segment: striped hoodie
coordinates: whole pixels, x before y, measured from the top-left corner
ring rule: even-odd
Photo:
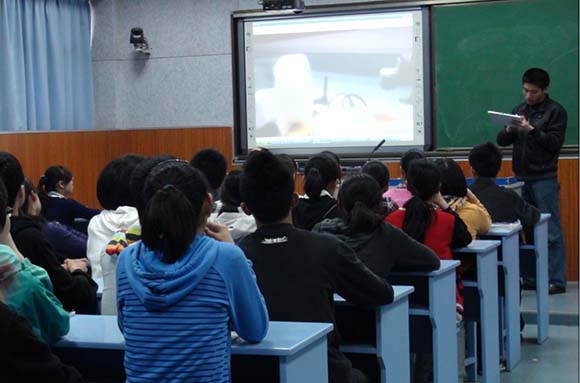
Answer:
[[[251,264],[240,249],[230,244],[219,242],[205,236],[197,236],[192,242],[184,255],[174,263],[162,263],[160,253],[149,249],[140,241],[121,252],[117,267],[117,299],[119,327],[125,338],[126,346],[124,365],[128,382],[230,382],[230,330],[235,330],[241,338],[256,343],[265,337],[268,326],[268,316],[264,300],[257,286]]]

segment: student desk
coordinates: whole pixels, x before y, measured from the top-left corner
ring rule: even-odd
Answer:
[[[409,309],[410,321],[415,317],[421,319],[427,318],[430,324],[431,341],[426,342],[433,345],[428,350],[433,353],[433,369],[434,383],[457,383],[458,379],[457,354],[456,309],[455,289],[456,285],[456,268],[461,264],[457,260],[442,260],[439,269],[429,272],[392,272],[387,279],[392,283],[401,283],[422,286],[426,283],[427,308],[418,308],[413,306]],[[419,348],[420,345],[425,343],[425,339],[417,335],[418,331],[411,326],[411,342],[411,352],[425,352],[424,347]],[[401,348],[401,353],[405,352]]]
[[[533,251],[535,258],[536,286],[537,322],[537,343],[542,344],[548,338],[549,332],[549,308],[548,303],[549,289],[548,252],[548,225],[551,215],[543,212],[539,221],[534,227],[534,244],[524,245],[520,245],[520,250],[529,251]]]
[[[458,249],[453,249],[453,254],[463,256],[476,256],[477,271],[476,276],[476,281],[463,280],[465,289],[464,298],[464,315],[466,335],[466,373],[468,381],[477,381],[477,349],[476,322],[481,321],[481,341],[482,383],[499,383],[499,343],[498,308],[497,249],[500,245],[500,241],[484,240],[474,240],[466,247]]]
[[[507,370],[512,370],[520,362],[521,358],[520,321],[520,303],[519,282],[520,278],[519,257],[519,233],[523,227],[518,223],[508,224],[496,224],[494,223],[488,233],[480,237],[483,239],[501,240],[501,251],[498,255],[498,264],[502,267],[503,273],[505,290],[503,299],[501,299],[500,306],[501,313],[500,318],[500,350],[505,357]]]
[[[279,359],[280,383],[316,383],[328,381],[327,354],[327,334],[332,331],[332,324],[324,323],[278,322],[270,322],[268,333],[263,341],[256,344],[247,343],[239,339],[232,341],[231,355],[245,355],[274,356]],[[82,315],[71,316],[69,333],[56,343],[55,348],[85,349],[124,350],[125,344],[123,336],[118,328],[116,316]]]
[[[410,382],[409,355],[409,310],[408,297],[415,289],[410,286],[393,286],[394,298],[391,304],[379,306],[375,311],[375,324],[376,334],[374,344],[342,344],[340,348],[342,352],[357,354],[370,354],[377,355],[380,372],[380,382]],[[337,325],[340,329],[340,310],[345,307],[357,309],[338,295],[334,295]]]

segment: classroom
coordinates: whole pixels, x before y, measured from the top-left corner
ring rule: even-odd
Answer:
[[[45,353],[58,356],[71,371],[45,382],[206,381],[177,369],[163,378],[137,376],[156,351],[176,347],[173,363],[180,353],[193,355],[183,366],[216,364],[223,370],[218,381],[443,382],[578,382],[579,195],[578,2],[574,0],[194,0],[0,0],[0,180],[0,209],[5,203],[12,239],[0,238],[0,305],[12,309],[2,321],[4,329],[14,325],[14,311],[28,319]],[[219,318],[223,344],[211,343],[212,353],[227,351],[219,362],[194,359],[203,337],[189,328],[193,341],[185,346],[160,341],[144,351],[134,346],[156,331],[169,339],[182,327],[157,323],[157,296],[142,307],[129,307],[142,293],[129,287],[141,271],[127,261],[121,269],[116,262],[68,259],[66,245],[49,243],[59,263],[29,256],[32,240],[14,232],[43,226],[33,236],[49,239],[46,200],[65,195],[92,209],[86,219],[76,219],[72,226],[84,235],[84,254],[90,254],[97,216],[104,228],[116,210],[127,207],[124,224],[99,239],[100,253],[118,256],[131,242],[135,226],[143,237],[152,200],[167,209],[176,208],[160,200],[162,195],[186,206],[151,222],[160,240],[141,241],[128,248],[172,253],[161,226],[181,236],[177,218],[193,205],[192,215],[219,217],[229,176],[240,186],[233,214],[249,214],[250,234],[210,226],[193,229],[194,238],[217,239],[206,245],[244,260],[233,273],[230,263],[219,261],[199,284],[211,303],[229,301],[233,307]],[[455,217],[468,231],[470,224],[455,209],[476,193],[491,225],[460,244],[455,234],[447,258],[439,256],[432,267],[415,270],[389,264],[385,279],[357,249],[360,243],[335,232],[342,226],[319,225],[324,218],[349,220],[347,198],[365,194],[355,186],[377,174],[363,169],[375,161],[385,165],[389,190],[401,187],[419,201],[400,159],[409,150],[419,149],[424,180],[435,167],[442,177],[437,190],[446,201],[425,199],[435,211]],[[524,71],[541,67],[549,73],[549,96],[540,85],[541,94],[560,103],[567,114],[567,127],[552,159],[536,159],[540,174],[550,173],[554,193],[546,193],[559,203],[559,231],[555,233],[552,218],[537,204],[539,214],[531,227],[493,219],[492,209],[471,185],[478,182],[473,150],[488,141],[502,149],[496,183],[524,197],[535,179],[518,177],[516,141],[503,145],[487,111],[521,114],[516,105],[529,106]],[[292,213],[267,222],[334,234],[332,242],[320,243],[304,236],[304,246],[282,246],[297,233],[273,230],[262,241],[281,248],[276,255],[299,254],[304,265],[311,247],[344,246],[342,262],[348,262],[350,283],[336,281],[327,306],[307,305],[323,293],[308,291],[308,276],[295,275],[290,262],[286,273],[261,254],[260,242],[254,236],[277,209],[265,203],[287,183],[276,169],[283,161],[279,154],[288,154],[295,171],[291,191],[310,199],[308,170],[336,163],[339,172],[330,176],[335,189],[315,189],[332,201],[333,212],[314,222],[299,223],[303,198],[287,202]],[[408,12],[392,23],[421,22],[421,45],[402,47],[372,35],[375,26],[360,33],[368,41],[351,43],[347,32],[332,41],[324,33],[340,26],[339,16],[357,17],[348,28],[371,24],[374,13]],[[33,285],[57,306],[61,329],[45,332],[43,314],[32,320],[16,306],[27,297],[10,298],[11,281],[35,277]],[[402,204],[396,204],[395,213],[381,216],[380,227],[399,227],[416,247],[383,242],[388,251],[441,254],[409,231]],[[67,300],[49,268],[63,268],[79,289],[86,289],[97,309],[85,309],[69,295]],[[211,147],[222,155],[205,160],[211,164],[224,162],[228,175],[217,187],[191,156]],[[443,191],[447,167],[459,169],[468,194],[456,205]],[[306,37],[269,40],[266,30],[282,36],[293,22],[308,31],[319,14],[330,18],[324,29]],[[69,197],[65,188],[42,191],[52,165],[63,165],[75,190]],[[271,282],[291,286],[304,300],[288,298],[285,308],[272,303],[274,294],[289,293]],[[313,101],[307,105],[274,97],[282,86]],[[562,275],[552,276],[554,238],[559,237]],[[41,218],[26,226],[18,216],[32,214],[37,198],[43,203]],[[181,199],[184,175],[204,185],[204,190],[186,183],[188,204]],[[15,167],[26,178],[21,189],[10,184]],[[164,167],[175,180],[160,177],[157,193],[152,180]],[[372,86],[395,93],[381,100]],[[141,165],[143,173],[135,195],[133,180]],[[338,159],[315,157],[324,150],[338,154]],[[258,137],[278,127],[281,137]],[[298,135],[306,132],[318,138],[304,143]],[[191,315],[192,327],[204,326],[199,316]],[[27,381],[11,364],[12,378]],[[267,56],[287,52],[287,62]],[[342,60],[354,73],[335,69]],[[423,60],[412,69],[411,53]],[[244,296],[230,297],[243,284]],[[206,278],[224,279],[219,288]],[[10,262],[23,270],[17,279]],[[396,100],[384,111],[379,102]],[[289,10],[263,10],[288,4]],[[238,329],[229,341],[222,334]],[[363,104],[373,119],[360,113]],[[428,364],[425,379],[419,364]],[[352,363],[351,373],[338,370]],[[278,81],[279,73],[288,74],[285,81]],[[221,244],[224,237],[238,245]],[[257,73],[268,64],[270,73]]]

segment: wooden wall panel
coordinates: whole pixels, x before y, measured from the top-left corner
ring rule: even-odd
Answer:
[[[137,153],[147,156],[167,153],[189,161],[194,152],[205,147],[214,147],[224,153],[231,164],[232,156],[232,143],[231,128],[227,127],[192,128],[75,132],[7,133],[0,135],[0,150],[13,153],[21,162],[26,174],[36,183],[39,177],[49,165],[61,164],[71,169],[75,177],[75,189],[74,198],[90,206],[99,207],[96,197],[96,181],[101,170],[110,160],[127,153]],[[559,170],[562,224],[567,248],[568,279],[578,281],[578,197],[578,159],[560,159]],[[392,178],[400,178],[400,170],[398,161],[387,162]],[[510,160],[504,160],[499,176],[507,177],[512,175]],[[466,160],[458,160],[462,168],[469,177],[469,166]],[[302,193],[302,177],[298,175],[295,189]]]

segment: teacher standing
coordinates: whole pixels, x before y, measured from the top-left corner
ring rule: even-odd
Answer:
[[[525,200],[535,206],[543,213],[551,214],[548,233],[550,294],[557,294],[566,292],[566,257],[564,240],[560,221],[559,184],[557,178],[557,170],[559,154],[565,139],[565,134],[567,123],[567,112],[560,104],[549,97],[548,88],[550,81],[549,75],[545,70],[538,68],[530,68],[522,75],[523,93],[525,101],[514,108],[511,112],[524,117],[523,121],[514,125],[505,127],[497,134],[497,143],[501,146],[513,145],[512,169],[518,178],[524,181],[522,196]]]

